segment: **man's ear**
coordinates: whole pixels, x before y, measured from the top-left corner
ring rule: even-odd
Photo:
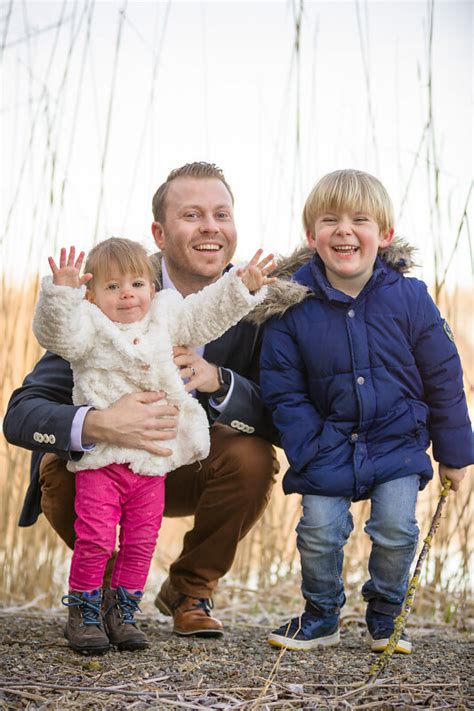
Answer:
[[[154,221],[151,226],[151,229],[155,243],[159,249],[163,251],[165,247],[165,235],[163,226],[160,222]]]
[[[311,230],[307,229],[309,230],[306,230],[306,236],[308,244],[308,245],[311,249],[316,250],[316,241],[313,234]]]
[[[393,241],[394,235],[394,228],[391,228],[385,235],[381,234],[380,237],[379,248],[383,248],[388,247],[391,242]]]

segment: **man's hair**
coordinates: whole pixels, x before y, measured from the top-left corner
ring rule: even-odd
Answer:
[[[312,189],[306,201],[303,212],[303,223],[306,231],[312,231],[317,218],[322,214],[333,211],[340,212],[357,210],[367,214],[377,223],[382,234],[387,233],[394,225],[394,214],[392,202],[386,190],[380,181],[372,175],[361,171],[350,169],[333,171],[321,178]]]
[[[152,208],[154,220],[163,224],[165,217],[165,204],[166,198],[171,182],[176,179],[182,177],[191,177],[200,179],[213,178],[220,180],[226,187],[230,195],[232,203],[234,203],[234,198],[230,187],[225,178],[223,171],[217,165],[204,162],[192,162],[171,171],[166,180],[157,190],[152,201]]]
[[[97,279],[107,279],[118,272],[121,276],[127,273],[138,276],[140,275],[147,276],[153,283],[155,279],[154,270],[146,250],[140,243],[124,238],[110,238],[97,244],[88,254],[83,272],[93,274],[93,278],[87,283],[87,287],[93,290]]]

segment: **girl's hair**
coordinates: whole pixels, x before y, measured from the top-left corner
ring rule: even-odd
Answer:
[[[303,212],[303,223],[306,231],[312,231],[317,218],[322,214],[333,211],[340,212],[356,210],[368,214],[379,226],[381,233],[386,234],[394,225],[394,214],[392,202],[383,184],[376,178],[368,173],[351,169],[334,171],[326,175],[317,182],[307,198]]]
[[[87,287],[93,290],[95,281],[100,278],[106,280],[118,271],[121,276],[127,273],[147,276],[153,283],[155,279],[155,273],[146,249],[140,243],[124,238],[111,238],[97,244],[89,253],[86,260],[84,271],[92,273],[93,278],[87,283]]]

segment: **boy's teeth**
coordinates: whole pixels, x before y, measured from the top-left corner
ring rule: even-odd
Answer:
[[[334,250],[338,252],[352,252],[357,250],[357,247],[353,246],[338,246],[334,247]]]

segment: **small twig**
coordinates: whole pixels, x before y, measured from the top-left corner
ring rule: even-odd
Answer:
[[[405,597],[400,615],[396,618],[393,631],[386,648],[377,661],[372,665],[367,680],[367,684],[372,684],[389,663],[404,630],[407,620],[412,608],[417,588],[419,584],[421,571],[424,561],[431,546],[432,540],[438,528],[441,518],[441,514],[451,487],[451,480],[445,480],[443,486],[435,513],[433,517],[429,531],[417,561],[414,573],[411,580]]]
[[[44,697],[26,692],[20,691],[13,689],[0,687],[0,692],[2,692],[22,697],[27,699],[44,702],[48,700]]]

